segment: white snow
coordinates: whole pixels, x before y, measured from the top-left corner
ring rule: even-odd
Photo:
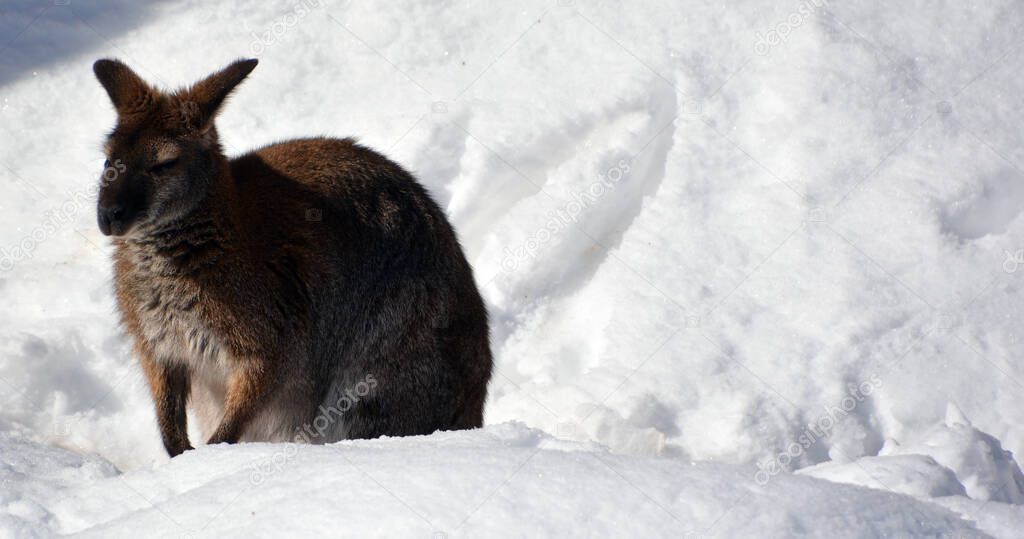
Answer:
[[[999,441],[990,435],[977,430],[951,405],[945,424],[936,425],[919,439],[900,445],[894,442],[893,447],[885,446],[880,454],[923,454],[932,455],[938,463],[954,471],[964,486],[969,498],[981,500],[991,500],[1015,504],[1024,504],[1024,475],[1010,452],[1003,449]]]
[[[966,496],[966,490],[953,471],[937,463],[931,456],[916,455],[876,456],[863,457],[851,463],[841,463],[827,462],[799,470],[798,474],[825,479],[836,482],[860,485],[889,490],[919,497]]]
[[[1024,526],[1024,484],[1018,463],[1024,448],[1024,287],[1024,88],[1021,2],[709,2],[552,0],[488,3],[339,0],[104,2],[6,0],[0,7],[0,409],[0,535],[198,535],[327,531],[347,534],[757,536],[1019,536]],[[204,448],[168,461],[159,440],[145,384],[116,323],[110,288],[109,245],[95,227],[94,195],[103,160],[99,147],[114,113],[89,67],[99,57],[119,57],[165,88],[186,84],[238,57],[256,55],[261,63],[228,104],[218,128],[231,154],[289,136],[354,135],[412,169],[446,209],[458,230],[490,309],[496,368],[483,431],[310,447],[253,445]],[[274,469],[257,485],[250,476],[266,462]]]
[[[886,489],[919,497],[968,496],[972,499],[1024,505],[1024,475],[1010,452],[1003,449],[995,438],[972,427],[960,410],[951,404],[944,424],[937,425],[920,438],[904,444],[890,439],[877,456],[862,457],[851,463],[828,462],[801,469],[797,473],[833,481]]]
[[[594,447],[557,440],[518,424],[504,424],[469,433],[442,433],[427,437],[348,442],[327,446],[257,444],[205,447],[150,470],[123,475],[92,474],[91,481],[54,485],[41,494],[28,490],[8,506],[32,507],[33,512],[24,516],[50,525],[36,532],[82,532],[85,537],[133,536],[137,530],[150,530],[169,537],[190,534],[210,536],[304,536],[326,531],[351,536],[396,535],[426,537],[456,534],[471,537],[502,535],[560,537],[581,535],[635,537],[653,534],[668,537],[700,537],[713,528],[716,534],[738,537],[782,537],[801,532],[815,534],[827,530],[831,537],[938,535],[983,536],[953,512],[905,496],[859,487],[841,486],[789,475],[762,487],[752,479],[751,469],[721,464],[620,456]],[[48,459],[66,476],[86,467],[79,456],[43,446],[16,449],[33,460]],[[30,474],[15,463],[11,475]]]

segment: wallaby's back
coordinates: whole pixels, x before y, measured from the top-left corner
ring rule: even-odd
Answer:
[[[350,139],[313,138],[278,143],[231,160],[231,172],[238,183],[239,203],[253,233],[254,255],[293,266],[299,275],[307,275],[304,283],[295,283],[295,297],[307,297],[312,316],[307,351],[313,372],[331,372],[333,376],[310,379],[326,408],[336,403],[337,390],[351,389],[367,375],[374,377],[377,387],[339,427],[350,438],[429,433],[439,429],[479,427],[491,368],[486,311],[455,235],[444,214],[419,183],[400,166]],[[392,413],[368,414],[363,410],[388,407]]]

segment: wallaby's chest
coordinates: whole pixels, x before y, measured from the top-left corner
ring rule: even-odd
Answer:
[[[135,320],[136,337],[144,342],[153,353],[158,361],[182,361],[192,364],[222,361],[224,340],[217,330],[219,324],[213,317],[206,291],[194,280],[175,274],[157,260],[137,254],[131,254],[126,264],[119,265],[116,277],[120,302],[125,317]]]

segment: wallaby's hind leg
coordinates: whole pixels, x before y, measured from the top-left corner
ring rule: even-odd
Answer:
[[[461,397],[451,429],[469,429],[482,427],[484,420],[483,412],[487,394],[487,383],[490,379],[492,366],[486,322],[481,325],[471,324],[454,327],[455,335],[466,335],[458,340],[456,346],[449,346],[445,353],[458,358],[457,363],[464,367],[462,371],[462,381],[459,385]]]
[[[451,428],[454,430],[458,430],[479,428],[483,426],[483,411],[486,394],[486,390],[479,390],[468,394],[465,400],[460,406]]]
[[[363,439],[384,436],[405,436],[429,434],[439,429],[446,430],[453,428],[451,422],[455,405],[453,382],[448,371],[439,367],[441,360],[439,353],[428,344],[416,342],[415,338],[408,338],[395,344],[392,351],[383,355],[370,371],[378,381],[378,386],[368,395],[355,404],[345,418],[348,439]]]
[[[189,393],[189,377],[187,369],[184,365],[163,363],[155,360],[143,350],[139,350],[140,361],[146,376],[156,408],[157,421],[165,448],[172,457],[192,448],[188,440],[186,406]]]
[[[423,402],[407,403],[392,396],[377,398],[372,396],[357,403],[346,417],[347,429],[346,439],[370,439],[385,436],[408,436],[432,434],[439,424],[417,414],[414,410],[429,413]]]
[[[235,443],[239,440],[249,422],[269,400],[274,388],[274,377],[265,361],[256,360],[244,360],[236,363],[229,378],[225,398],[223,416],[216,430],[208,440],[207,444]]]

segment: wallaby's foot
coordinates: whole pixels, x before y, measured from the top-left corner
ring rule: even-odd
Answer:
[[[174,442],[169,442],[165,440],[164,445],[167,452],[171,457],[177,456],[187,451],[193,450],[193,448],[187,440]]]
[[[216,432],[207,440],[206,445],[215,445],[224,443],[229,444],[234,444],[238,442],[238,436]]]

